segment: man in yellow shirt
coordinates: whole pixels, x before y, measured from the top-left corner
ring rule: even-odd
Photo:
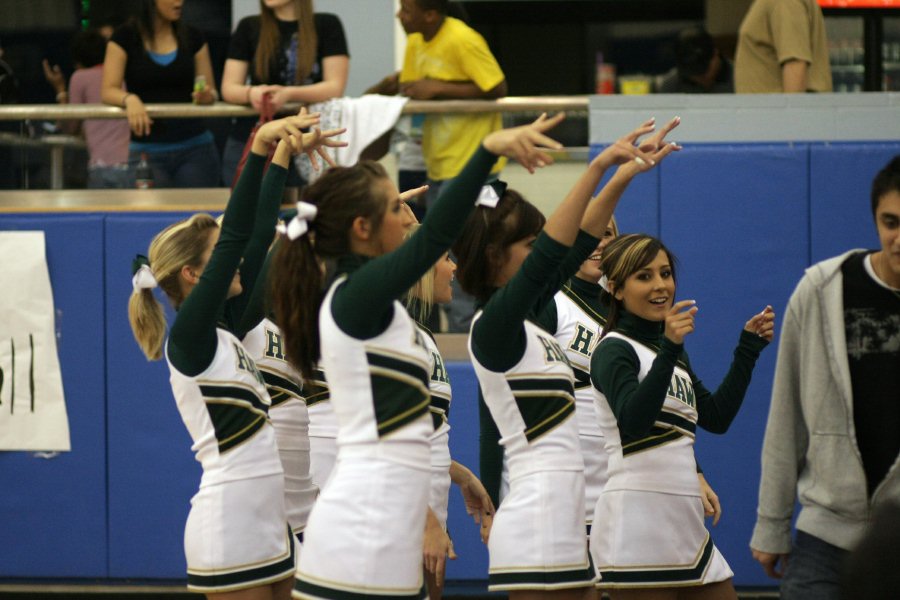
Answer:
[[[482,36],[463,22],[447,15],[447,0],[401,0],[398,17],[408,36],[404,63],[399,77],[401,94],[417,100],[448,99],[495,99],[506,95],[507,87],[504,75]],[[483,136],[502,127],[500,113],[477,113],[473,114],[434,114],[426,117],[423,129],[423,152],[430,182],[442,182],[457,175],[480,143]],[[503,167],[499,162],[491,172],[496,174]]]
[[[415,100],[472,99],[496,99],[508,94],[505,76],[483,37],[463,22],[448,15],[448,0],[401,0],[397,16],[408,36],[403,67],[399,75],[399,92]],[[500,113],[472,113],[468,114],[430,114],[425,117],[422,132],[422,150],[427,172],[429,188],[426,206],[435,200],[444,181],[457,176],[488,133],[503,128]],[[449,331],[465,331],[474,309],[462,296],[461,290],[454,289],[454,301],[448,309]],[[505,165],[505,159],[500,158],[491,171],[493,179]]]

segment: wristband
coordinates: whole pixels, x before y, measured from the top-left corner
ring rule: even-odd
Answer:
[[[126,108],[126,101],[129,96],[133,96],[135,94],[131,93],[127,93],[122,97],[121,104],[122,108]]]
[[[251,94],[253,86],[249,85],[247,89],[247,95],[246,104],[250,105],[251,103]]]

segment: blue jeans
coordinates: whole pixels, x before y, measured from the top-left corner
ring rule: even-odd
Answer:
[[[210,142],[172,151],[152,152],[147,152],[147,158],[153,173],[154,188],[197,188],[220,187],[220,160],[215,144]],[[129,151],[129,171],[133,180],[136,167],[141,157],[141,152]]]
[[[87,187],[90,189],[126,189],[135,187],[135,183],[132,170],[126,165],[118,165],[114,166],[103,166],[93,167],[88,169],[88,178]]]
[[[780,600],[841,600],[840,577],[843,563],[849,552],[797,529],[796,537],[790,553],[785,573],[780,586]]]

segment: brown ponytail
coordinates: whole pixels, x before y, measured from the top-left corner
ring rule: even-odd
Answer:
[[[288,360],[307,378],[311,378],[320,357],[319,310],[324,293],[324,264],[351,252],[349,237],[353,222],[358,216],[370,219],[373,229],[377,231],[386,210],[387,200],[376,188],[378,183],[389,178],[381,164],[365,161],[350,167],[329,168],[318,180],[303,190],[302,201],[316,205],[318,212],[314,220],[309,223],[309,233],[293,241],[283,240],[273,259],[270,269],[272,303],[276,320],[282,331]]]

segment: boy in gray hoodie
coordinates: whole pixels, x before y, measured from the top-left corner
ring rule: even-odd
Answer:
[[[889,501],[900,502],[900,284],[900,156],[896,157],[874,178],[870,203],[881,245],[879,250],[854,250],[811,266],[799,283],[786,309],[762,454],[762,471],[757,522],[749,546],[770,577],[781,579],[781,600],[840,598],[839,579],[843,561],[864,535],[873,507]],[[802,505],[796,523],[797,533],[792,545],[791,522],[796,498]]]

